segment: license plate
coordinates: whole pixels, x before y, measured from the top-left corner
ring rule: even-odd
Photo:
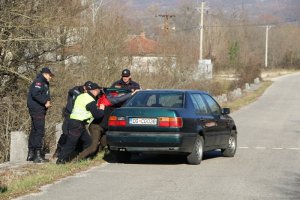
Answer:
[[[155,118],[129,118],[129,124],[136,125],[157,125],[157,119]]]

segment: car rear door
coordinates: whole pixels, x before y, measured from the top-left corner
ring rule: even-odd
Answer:
[[[217,132],[216,121],[215,117],[212,115],[200,93],[192,93],[191,95],[191,99],[196,112],[197,122],[203,129],[204,138],[206,147],[213,146],[215,145],[216,136]]]

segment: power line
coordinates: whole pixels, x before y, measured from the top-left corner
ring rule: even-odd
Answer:
[[[206,26],[206,25],[202,26],[205,28],[231,28],[248,27],[260,27],[273,26],[285,24],[291,23],[295,23],[300,22],[299,20],[292,20],[290,21],[282,22],[263,24],[244,24],[228,25],[210,25]],[[199,26],[195,26],[193,27],[182,29],[177,30],[174,32],[179,32],[195,30],[199,30]]]
[[[300,21],[298,20],[294,20],[290,21],[282,22],[273,23],[255,24],[244,24],[228,25],[216,25],[204,26],[207,27],[230,27],[228,28],[233,27],[264,27],[269,25],[270,27],[270,25],[273,26],[284,24],[291,23],[295,23]]]

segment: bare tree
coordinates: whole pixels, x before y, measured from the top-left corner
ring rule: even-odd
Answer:
[[[77,1],[67,0],[69,1],[57,0],[50,1],[34,0],[22,0],[18,1],[6,0],[0,1],[0,11],[1,15],[0,26],[0,97],[1,101],[0,106],[1,110],[0,125],[0,139],[1,143],[0,162],[7,159],[9,143],[9,133],[14,130],[27,130],[29,124],[26,103],[27,89],[29,84],[41,65],[53,64],[61,62],[57,56],[68,38],[68,30],[73,22],[74,18],[83,8]]]

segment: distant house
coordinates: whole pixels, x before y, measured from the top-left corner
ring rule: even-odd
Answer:
[[[158,53],[159,45],[157,41],[146,38],[145,33],[146,32],[142,32],[140,35],[130,36],[129,35],[129,39],[126,42],[126,48],[125,50],[128,55],[136,56],[140,55],[141,56],[149,55],[153,55]]]
[[[140,35],[130,36],[129,37],[125,44],[125,54],[128,58],[129,59],[129,63],[134,69],[139,70],[151,72],[155,72],[155,64],[160,58],[159,48],[159,44],[157,41],[147,38],[144,32],[143,31]]]

